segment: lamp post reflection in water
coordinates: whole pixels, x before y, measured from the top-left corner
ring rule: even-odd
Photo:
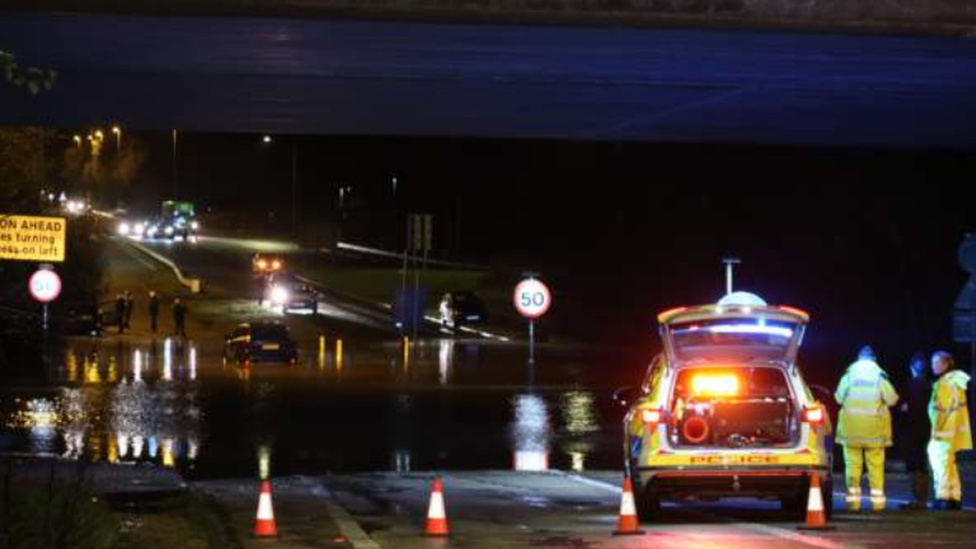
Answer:
[[[133,371],[134,383],[143,383],[142,374],[143,363],[142,360],[142,354],[139,350],[135,350],[133,360]]]
[[[441,385],[446,385],[448,381],[450,372],[453,364],[454,352],[454,341],[446,339],[442,339],[438,341],[439,375],[439,381]]]
[[[199,454],[199,441],[195,438],[189,438],[187,442],[187,459],[191,461],[195,461]]]
[[[137,459],[142,457],[144,449],[144,438],[138,435],[134,435],[132,441],[132,448],[133,458]]]
[[[550,431],[550,420],[548,410],[545,402],[541,396],[534,394],[524,394],[513,397],[514,421],[512,428],[512,435],[514,446],[513,468],[517,471],[546,471],[549,467]]]
[[[119,431],[116,436],[117,440],[119,455],[121,459],[127,459],[129,452],[129,437],[125,434]]]
[[[166,338],[164,345],[164,354],[163,377],[163,381],[172,381],[172,339]]]
[[[170,438],[164,438],[162,441],[161,450],[163,467],[174,468],[176,464],[176,453],[178,449],[174,440]]]
[[[189,355],[189,369],[190,381],[195,381],[197,376],[197,350],[195,345],[191,345]]]
[[[77,382],[78,376],[78,367],[77,358],[74,352],[69,352],[66,358],[66,365],[68,382],[73,383]]]
[[[585,440],[586,436],[599,432],[600,428],[595,406],[595,400],[592,393],[580,391],[572,391],[561,396],[559,405],[565,430],[570,437],[560,445],[563,452],[570,457],[570,464],[573,471],[581,472],[585,470],[587,456],[593,452],[594,446],[592,442]]]
[[[269,480],[271,472],[271,456],[272,452],[270,444],[259,444],[257,448],[258,470],[260,480]]]

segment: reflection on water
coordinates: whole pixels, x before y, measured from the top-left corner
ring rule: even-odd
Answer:
[[[193,343],[166,339],[162,344],[162,354],[157,343],[130,350],[128,345],[121,344],[107,356],[94,349],[79,352],[70,348],[65,355],[62,381],[67,383],[48,396],[27,399],[7,417],[4,428],[27,433],[27,449],[33,454],[56,455],[69,459],[87,458],[94,461],[123,462],[156,461],[167,467],[175,467],[181,462],[193,462],[199,455],[202,413],[197,401],[197,390],[191,383],[196,379],[196,349]]]
[[[387,469],[400,473],[437,468],[512,468],[520,472],[617,466],[618,435],[609,436],[594,391],[525,385],[524,356],[512,362],[495,349],[451,338],[385,346],[379,358],[352,353],[358,342],[348,343],[340,360],[338,340],[315,336],[305,360],[297,366],[225,365],[212,350],[207,354],[193,343],[171,338],[143,344],[120,342],[89,349],[67,351],[56,387],[17,401],[12,408],[0,392],[2,428],[17,434],[16,451],[113,462],[148,462],[195,471],[201,475],[254,474],[264,477],[296,471],[313,472]],[[535,366],[543,379],[553,371],[544,359]]]
[[[549,459],[551,430],[550,425],[550,417],[546,403],[541,396],[534,394],[524,394],[513,397],[514,418],[512,428],[513,448],[513,466],[516,471],[545,471],[549,469]]]

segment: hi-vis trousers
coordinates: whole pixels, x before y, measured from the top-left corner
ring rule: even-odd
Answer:
[[[930,465],[932,469],[935,488],[936,498],[941,500],[962,501],[962,488],[956,460],[956,454],[953,450],[950,441],[930,440],[927,450]]]
[[[861,509],[862,492],[861,487],[862,477],[866,460],[872,509],[876,511],[885,510],[887,502],[884,491],[884,480],[885,448],[869,448],[845,446],[844,453],[846,473],[845,477],[848,490],[846,500],[848,509],[856,511]]]

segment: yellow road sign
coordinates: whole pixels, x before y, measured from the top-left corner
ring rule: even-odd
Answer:
[[[0,259],[48,262],[63,262],[65,257],[66,237],[66,219],[58,217],[45,217],[12,215],[0,214]]]

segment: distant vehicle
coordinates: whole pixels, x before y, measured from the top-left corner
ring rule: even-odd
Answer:
[[[118,234],[136,239],[175,241],[195,241],[199,225],[196,219],[193,203],[187,202],[166,201],[162,203],[161,214],[145,221],[132,221],[124,219],[118,225]]]
[[[272,306],[281,307],[282,312],[303,311],[310,312],[314,315],[318,313],[318,304],[321,294],[315,287],[303,281],[292,273],[285,272],[268,275],[265,290],[264,301],[269,302]]]
[[[297,351],[296,346],[289,334],[287,327],[277,322],[253,322],[241,324],[225,337],[224,359],[242,364],[249,364],[259,362],[273,362],[291,364],[297,363]]]
[[[252,272],[256,275],[264,275],[282,271],[285,266],[285,262],[282,256],[274,254],[256,253],[252,259]]]
[[[809,318],[805,312],[788,307],[770,306],[753,294],[733,293],[714,305],[678,308],[658,315],[664,352],[653,359],[639,390],[622,389],[617,392],[629,409],[624,419],[624,466],[635,484],[635,499],[641,520],[650,520],[659,512],[661,499],[713,500],[728,497],[752,497],[779,500],[783,509],[801,518],[806,511],[811,476],[820,477],[825,513],[832,511],[832,428],[828,410],[805,382],[795,359]]]
[[[62,321],[65,335],[78,336],[91,336],[96,337],[101,335],[103,330],[103,313],[96,303],[76,303],[68,305],[63,314]]]
[[[448,292],[443,295],[439,306],[440,320],[442,326],[454,329],[464,325],[487,322],[489,317],[487,309],[482,301],[474,292]]]
[[[118,224],[117,231],[120,236],[125,236],[136,240],[140,240],[148,237],[147,232],[149,223],[142,221],[131,221],[123,218]]]
[[[146,223],[145,236],[147,239],[158,240],[184,240],[188,237],[186,232],[178,229],[172,222],[161,217],[157,217]]]
[[[161,208],[161,218],[164,224],[172,226],[174,234],[174,240],[195,240],[199,227],[199,223],[196,217],[195,203],[187,201],[181,201],[167,200],[162,203]]]

